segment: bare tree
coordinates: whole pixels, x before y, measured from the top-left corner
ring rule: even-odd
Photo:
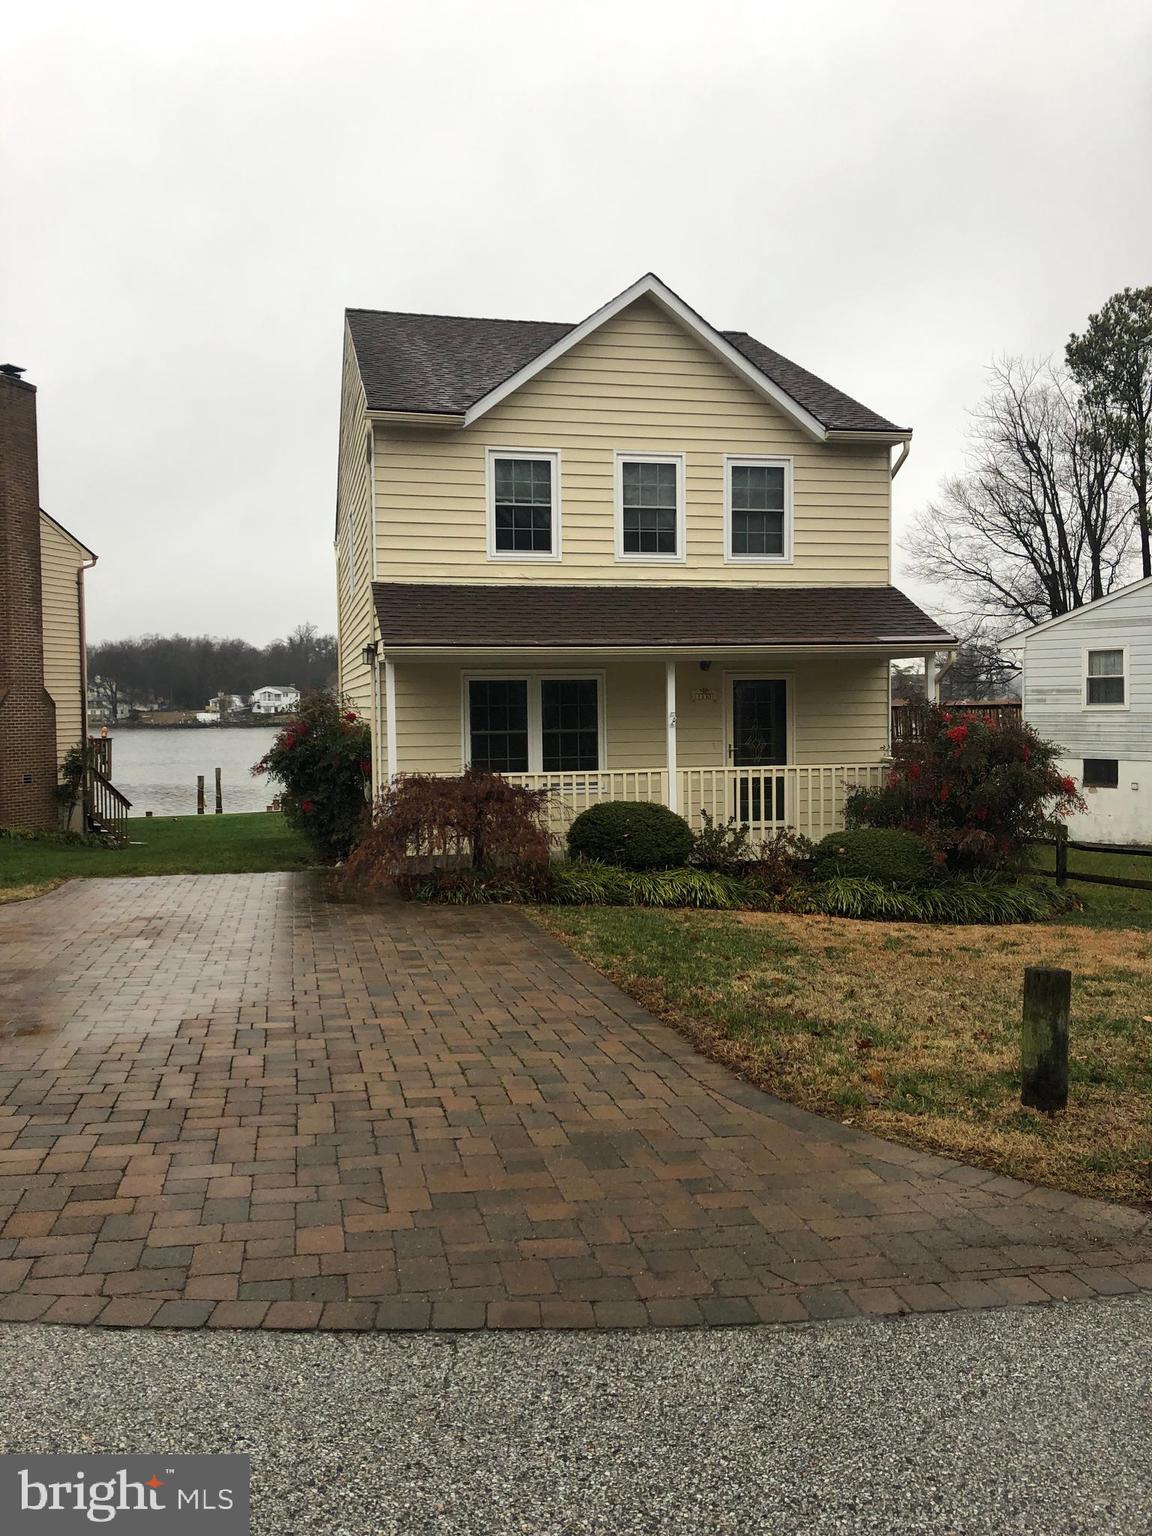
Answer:
[[[991,617],[1001,632],[1066,612],[1109,590],[1122,571],[1131,536],[1131,521],[1113,493],[1123,454],[1109,415],[1084,401],[1068,377],[1045,362],[1014,358],[992,364],[990,393],[972,414],[967,473],[943,482],[939,497],[920,513],[906,546],[915,576],[951,587],[967,621]]]

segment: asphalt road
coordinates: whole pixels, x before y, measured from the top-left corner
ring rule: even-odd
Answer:
[[[934,1535],[1147,1536],[1152,1529],[1152,1301],[1151,1297],[762,1330],[578,1334],[344,1335],[128,1331],[7,1325],[0,1329],[0,1449],[7,1451],[238,1451],[253,1457],[254,1531],[261,1536],[424,1536],[604,1536],[778,1533],[782,1536],[927,1536]]]

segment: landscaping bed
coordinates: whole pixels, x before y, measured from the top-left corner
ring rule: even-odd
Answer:
[[[1070,1191],[1146,1205],[1152,1200],[1152,939],[1144,932],[1058,925],[957,928],[774,914],[547,907],[532,909],[535,920],[712,1056],[779,1097],[898,1141]],[[1064,966],[1073,970],[1070,1107],[1051,1119],[1019,1104],[1019,1035],[1023,968],[1031,963]]]
[[[129,818],[128,825],[129,844],[124,848],[0,837],[0,902],[24,899],[40,894],[71,878],[189,874],[263,872],[302,869],[315,862],[304,838],[276,813],[261,812],[215,816],[190,816],[166,818]]]

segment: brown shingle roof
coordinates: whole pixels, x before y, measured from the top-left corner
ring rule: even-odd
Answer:
[[[372,584],[383,649],[442,647],[504,647],[530,649],[580,647],[857,645],[877,644],[906,639],[943,647],[955,639],[895,587],[749,587],[745,588],[565,585],[542,582],[508,585],[379,582]]]
[[[369,410],[461,414],[575,328],[573,324],[457,317],[348,308],[346,314]],[[901,428],[742,331],[720,333],[743,356],[827,428],[831,430],[903,432]]]

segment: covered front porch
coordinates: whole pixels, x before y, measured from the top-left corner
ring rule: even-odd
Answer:
[[[705,820],[746,822],[757,838],[786,827],[816,840],[843,825],[844,800],[851,790],[882,783],[889,749],[889,656],[800,651],[610,656],[591,650],[560,655],[466,653],[450,657],[386,657],[378,672],[377,782],[410,772],[457,774],[469,763],[501,773],[516,783],[549,790],[551,831],[560,838],[575,815],[602,801],[637,800],[664,803],[699,829]]]
[[[746,822],[757,837],[785,827],[815,839],[841,827],[847,794],[882,783],[890,748],[890,661],[921,655],[933,676],[936,654],[955,641],[892,587],[805,588],[519,584],[375,583],[374,728],[377,784],[404,773],[459,774],[469,763],[550,792],[552,829],[559,837],[574,816],[600,801],[659,800],[699,828],[705,820]]]

